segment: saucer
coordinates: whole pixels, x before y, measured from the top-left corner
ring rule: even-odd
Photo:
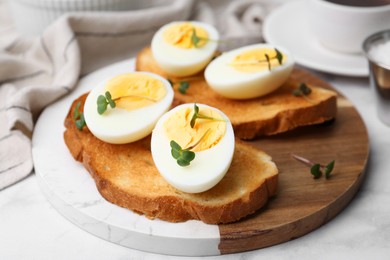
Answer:
[[[304,1],[294,1],[294,2],[282,5],[270,14],[266,19],[264,23],[264,37],[266,41],[272,44],[279,45],[289,50],[294,56],[296,62],[301,65],[317,70],[334,74],[349,76],[368,76],[368,64],[366,59],[363,54],[348,54],[335,52],[324,47],[312,36],[305,15],[306,6]]]

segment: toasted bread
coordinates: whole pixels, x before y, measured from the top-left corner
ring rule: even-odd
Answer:
[[[294,96],[292,93],[301,82],[296,82],[290,78],[286,83],[277,90],[265,96],[246,100],[234,100],[225,98],[214,92],[207,84],[201,72],[190,79],[190,87],[184,95],[175,88],[174,106],[184,103],[203,103],[217,108],[221,110],[230,118],[235,132],[235,136],[240,138],[249,140],[261,136],[273,135],[293,129],[302,126],[322,123],[335,118],[337,111],[337,105],[336,100],[337,94],[333,91],[322,88],[311,86],[312,92],[309,96],[301,97]],[[179,82],[180,79],[171,77],[164,72],[157,64],[154,59],[150,48],[146,47],[138,53],[136,60],[136,70],[152,72]]]
[[[65,120],[64,140],[74,159],[83,163],[85,167],[94,179],[98,190],[105,199],[113,203],[144,215],[151,219],[156,218],[172,222],[180,222],[193,219],[212,224],[225,223],[236,221],[254,212],[265,205],[271,196],[276,195],[278,178],[278,171],[270,156],[246,143],[237,140],[233,161],[229,170],[221,182],[209,190],[201,193],[191,194],[182,192],[169,185],[160,175],[152,159],[150,148],[150,136],[136,142],[122,145],[115,145],[103,142],[94,137],[86,126],[82,131],[77,129],[72,115],[76,105],[80,100],[82,109],[86,97],[86,93],[74,101]]]

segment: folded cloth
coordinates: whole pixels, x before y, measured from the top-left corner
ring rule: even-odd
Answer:
[[[271,6],[276,6],[278,1],[274,0],[216,1],[172,0],[169,4],[145,9],[122,12],[92,13],[74,13],[63,16],[47,28],[39,38],[27,39],[12,32],[5,35],[6,30],[0,31],[0,190],[22,179],[33,171],[33,164],[31,154],[31,138],[35,122],[43,108],[73,90],[77,84],[79,78],[105,65],[134,56],[138,50],[149,43],[155,31],[163,25],[171,21],[192,19],[204,21],[215,25],[221,31],[224,38],[245,39],[239,44],[247,44],[262,41],[261,25],[265,16],[269,11]],[[6,6],[0,3],[0,13],[5,13]]]
[[[33,166],[31,154],[31,137],[35,121],[44,107],[69,92],[75,87],[79,77],[107,64],[131,57],[141,47],[148,43],[156,29],[173,20],[181,20],[188,19],[191,14],[193,1],[174,0],[171,4],[159,7],[123,12],[74,14],[63,16],[44,31],[41,37],[33,39],[18,37],[8,43],[0,53],[0,189],[8,186],[23,178],[32,172]]]

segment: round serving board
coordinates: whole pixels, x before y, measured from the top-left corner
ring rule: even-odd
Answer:
[[[33,137],[33,157],[37,178],[43,192],[51,203],[62,215],[81,228],[108,241],[128,247],[145,251],[165,254],[194,256],[227,254],[262,248],[284,242],[301,236],[319,227],[329,221],[347,205],[357,191],[362,182],[369,151],[367,130],[361,118],[351,103],[339,94],[338,101],[338,113],[335,122],[315,126],[303,127],[284,134],[258,139],[249,143],[260,148],[272,156],[280,171],[278,193],[262,210],[238,222],[225,225],[208,225],[198,221],[189,221],[182,223],[171,223],[159,220],[151,220],[108,202],[100,196],[93,180],[83,166],[72,158],[63,140],[64,127],[63,122],[73,100],[93,87],[98,83],[115,75],[134,70],[134,60],[131,59],[106,67],[87,76],[81,80],[77,89],[67,96],[45,109],[37,122]],[[313,179],[308,168],[291,158],[291,152],[323,164],[335,159],[335,168],[330,179]],[[303,70],[295,69],[292,76],[295,80],[333,89],[330,85],[313,75]]]

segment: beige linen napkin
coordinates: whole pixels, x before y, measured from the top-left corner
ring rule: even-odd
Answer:
[[[281,1],[271,0],[259,0],[229,1],[213,0],[205,1],[173,0],[170,4],[153,8],[123,12],[111,13],[90,13],[65,15],[59,19],[45,30],[41,37],[33,39],[26,39],[17,35],[14,31],[8,29],[0,30],[0,186],[0,190],[22,179],[33,171],[33,165],[31,154],[31,137],[35,122],[43,108],[52,102],[67,94],[75,88],[80,77],[108,64],[135,56],[138,50],[149,43],[154,32],[163,25],[171,21],[191,19],[204,21],[216,25],[224,38],[234,38],[237,46],[261,41],[262,22],[266,14]],[[0,4],[0,14],[7,13],[5,4]]]

